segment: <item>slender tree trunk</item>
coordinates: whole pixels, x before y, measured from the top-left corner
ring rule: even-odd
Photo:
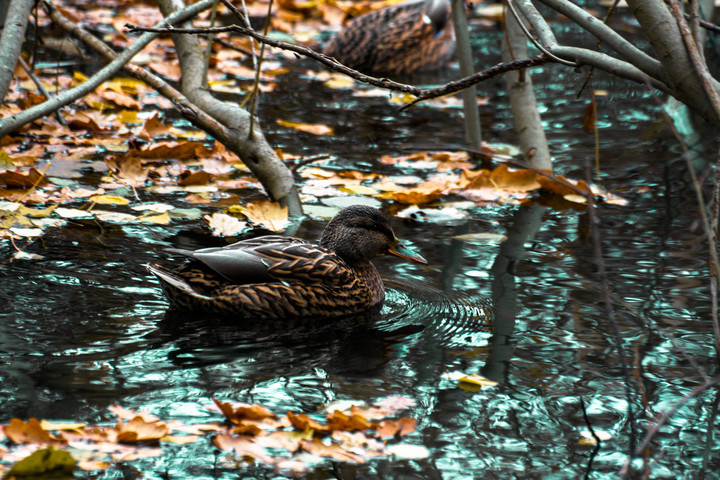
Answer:
[[[459,60],[461,76],[465,77],[474,74],[473,58],[470,44],[467,20],[465,12],[465,2],[462,0],[452,0],[452,18],[456,39],[458,60]],[[481,148],[482,140],[481,127],[478,108],[476,85],[473,85],[462,91],[463,98],[466,142],[477,149]]]
[[[529,70],[521,70],[519,71],[512,71],[505,74],[507,89],[509,93],[514,120],[524,158],[531,165],[540,169],[552,170],[552,163],[535,96]],[[508,12],[505,17],[505,40],[502,46],[502,57],[505,62],[527,57],[527,39],[515,18]]]
[[[207,81],[204,74],[205,57],[198,35],[174,34],[173,38],[182,71],[181,91],[188,99],[231,131],[233,143],[227,146],[230,150],[236,153],[263,185],[271,198],[287,206],[292,217],[302,216],[302,208],[292,173],[278,157],[263,135],[257,117],[251,123],[251,114],[236,105],[216,99],[207,88]],[[185,7],[181,0],[158,0],[161,11],[166,16]]]
[[[29,20],[30,12],[35,0],[0,0],[0,3],[10,2],[9,6],[5,6],[7,13],[6,19],[0,40],[0,102],[2,102],[7,94],[22,47],[24,41],[26,28]]]

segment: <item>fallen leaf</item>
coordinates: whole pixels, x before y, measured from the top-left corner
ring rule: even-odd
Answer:
[[[208,222],[214,236],[234,236],[243,232],[247,227],[247,222],[242,222],[236,218],[223,213],[213,213],[212,216],[205,215],[204,217]]]
[[[123,197],[112,195],[94,195],[89,197],[89,201],[99,204],[127,205],[131,202]]]
[[[316,135],[334,135],[334,130],[330,127],[326,125],[322,124],[311,124],[307,123],[286,121],[278,119],[276,123],[282,126],[288,127],[300,131]]]
[[[327,445],[318,438],[313,438],[311,441],[305,440],[301,442],[301,449],[312,454],[324,457],[329,457],[341,461],[364,463],[365,459],[355,453],[345,450],[341,445],[334,443]]]
[[[43,428],[38,420],[34,418],[30,418],[27,423],[17,418],[13,418],[8,425],[4,427],[4,433],[10,440],[16,443],[49,443],[56,440],[50,433]]]
[[[268,229],[277,232],[282,232],[289,223],[287,206],[282,206],[278,203],[263,201],[254,201],[249,203],[240,209],[241,213],[247,217],[253,223],[264,226]]]
[[[55,450],[52,446],[37,451],[13,465],[8,471],[4,473],[4,478],[11,477],[27,477],[53,474],[54,475],[62,474],[69,475],[76,469],[76,461],[69,452],[62,450]]]
[[[140,416],[136,416],[126,423],[121,420],[119,420],[115,428],[118,432],[117,441],[123,443],[154,442],[159,441],[162,437],[168,434],[168,428],[165,423],[158,421],[148,422]]]

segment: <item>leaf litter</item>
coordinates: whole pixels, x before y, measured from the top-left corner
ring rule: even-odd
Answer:
[[[116,467],[117,463],[161,455],[168,444],[187,445],[208,437],[214,446],[228,453],[234,462],[261,462],[282,472],[308,471],[314,463],[326,459],[345,462],[362,463],[374,458],[384,458],[403,450],[425,448],[403,444],[401,439],[415,431],[416,419],[409,417],[397,417],[398,413],[415,405],[414,399],[396,396],[383,399],[370,406],[349,402],[324,414],[312,414],[288,412],[281,416],[258,404],[224,402],[213,399],[214,404],[226,422],[186,424],[177,420],[165,421],[151,414],[114,405],[108,409],[117,416],[117,422],[111,426],[76,423],[13,419],[6,425],[0,426],[0,442],[7,443],[7,448],[0,443],[0,468],[12,463],[11,470],[43,474],[59,470],[72,472],[76,467],[86,470],[99,470]]]

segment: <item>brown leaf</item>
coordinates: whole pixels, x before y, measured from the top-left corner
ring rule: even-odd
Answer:
[[[495,188],[500,190],[516,192],[525,192],[538,189],[541,185],[538,179],[539,175],[535,172],[528,169],[512,170],[512,172],[506,164],[501,164],[492,171],[489,179]]]
[[[348,431],[363,430],[369,429],[374,427],[374,423],[369,421],[363,416],[357,413],[353,413],[348,415],[336,409],[333,413],[327,416],[327,426],[329,430],[344,430]]]
[[[563,196],[577,193],[576,191],[563,184],[543,176],[539,176],[538,181],[541,187],[557,195]],[[578,189],[589,194],[590,190],[587,184],[582,179],[575,184]],[[557,175],[557,179],[563,180],[571,184],[575,182],[570,181],[561,175]]]
[[[416,421],[414,418],[404,417],[397,420],[384,420],[380,422],[377,428],[377,433],[379,437],[392,437],[396,435],[405,435],[415,430],[416,426]]]
[[[211,182],[213,176],[203,170],[192,171],[186,170],[181,176],[177,183],[182,186],[195,185],[205,185]]]
[[[288,217],[288,210],[287,206],[282,206],[278,203],[266,201],[253,201],[244,206],[240,212],[247,217],[252,223],[264,225],[268,229],[277,232],[283,231],[289,222]]]
[[[337,460],[361,463],[365,462],[364,458],[356,454],[346,450],[339,444],[334,443],[327,445],[317,438],[313,438],[311,441],[305,440],[301,442],[301,448],[305,451],[312,454],[324,457],[329,457]]]
[[[156,421],[147,422],[142,416],[138,415],[133,418],[126,424],[120,419],[115,428],[118,433],[117,441],[123,443],[154,442],[158,442],[161,438],[169,433],[169,429],[164,422]]]
[[[130,155],[109,156],[105,160],[106,165],[121,178],[131,181],[134,186],[138,186],[143,184],[147,178],[148,170],[142,163],[140,158]]]
[[[276,123],[282,126],[288,127],[297,130],[316,135],[334,135],[334,130],[330,127],[326,125],[322,124],[313,124],[298,122],[294,122],[277,119]]]
[[[226,418],[231,422],[238,425],[242,424],[242,420],[254,420],[275,419],[278,417],[267,409],[267,408],[257,404],[238,404],[234,405],[227,402],[223,402],[213,399],[214,402],[218,407]]]
[[[146,121],[144,126],[142,130],[138,136],[146,140],[151,141],[157,137],[168,135],[170,133],[171,127],[162,123],[159,118],[159,114],[156,113],[155,115]]]
[[[38,420],[34,418],[30,418],[27,423],[17,418],[13,418],[8,425],[4,427],[5,435],[12,441],[16,443],[38,443],[42,444],[51,443],[57,439],[43,428]]]
[[[251,460],[257,459],[266,463],[273,463],[273,458],[267,455],[265,448],[254,441],[252,437],[242,436],[233,436],[221,433],[213,437],[213,444],[223,450],[233,451],[242,456],[244,459]]]
[[[303,431],[310,429],[315,432],[322,433],[326,433],[331,430],[325,425],[321,424],[304,413],[296,415],[288,410],[287,417],[293,427],[298,430]]]
[[[17,171],[8,171],[0,173],[0,185],[4,185],[10,188],[30,188],[35,185],[41,186],[48,185],[49,181],[41,172],[34,168],[31,168],[27,174],[23,174]]]

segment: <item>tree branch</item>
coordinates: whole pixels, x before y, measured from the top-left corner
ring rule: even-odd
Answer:
[[[139,37],[135,42],[113,61],[95,74],[87,81],[71,89],[65,91],[40,104],[0,121],[0,139],[13,132],[30,122],[47,115],[89,93],[120,70],[126,64],[141,50],[157,36],[157,34],[148,32]],[[157,25],[167,25],[184,20],[211,6],[214,0],[201,0],[201,1],[173,14]]]

